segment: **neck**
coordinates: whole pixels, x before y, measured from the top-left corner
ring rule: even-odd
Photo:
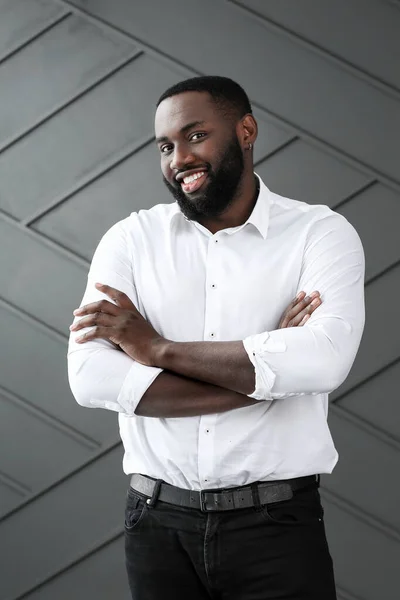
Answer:
[[[259,191],[259,180],[251,170],[243,179],[238,193],[233,202],[226,211],[218,217],[211,219],[203,219],[199,222],[213,234],[223,229],[240,226],[246,222],[250,216],[258,199]]]

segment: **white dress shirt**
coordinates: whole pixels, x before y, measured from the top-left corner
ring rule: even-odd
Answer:
[[[323,205],[312,205],[282,197],[269,191],[260,179],[260,193],[252,214],[243,225],[225,229],[213,234],[206,227],[185,218],[176,202],[157,205],[148,210],[139,210],[110,228],[102,238],[94,255],[81,305],[106,297],[93,286],[98,281],[126,293],[140,312],[164,338],[174,341],[242,341],[255,370],[255,390],[250,396],[260,400],[256,404],[223,413],[183,418],[150,418],[136,415],[135,410],[142,396],[162,370],[135,362],[109,342],[101,339],[79,344],[73,340],[87,330],[71,332],[68,353],[68,370],[71,389],[79,405],[117,411],[124,450],[123,469],[126,474],[136,472],[162,479],[174,485],[195,490],[244,485],[257,480],[271,480],[332,472],[338,457],[327,424],[328,394],[344,381],[354,361],[364,326],[364,253],[358,234],[345,218]],[[318,289],[323,302],[303,327],[277,330],[281,315],[294,296],[302,290],[308,293]]]

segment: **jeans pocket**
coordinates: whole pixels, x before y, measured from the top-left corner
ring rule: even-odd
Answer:
[[[125,519],[124,526],[126,531],[129,532],[133,530],[143,519],[147,511],[146,499],[142,497],[137,494],[131,489],[128,490],[125,511]]]
[[[268,522],[279,525],[294,526],[323,522],[324,510],[322,506],[318,489],[299,490],[291,499],[264,505],[259,509],[262,515]]]

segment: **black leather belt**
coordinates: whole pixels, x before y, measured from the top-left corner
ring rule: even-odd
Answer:
[[[241,508],[246,508],[291,499],[295,491],[315,484],[319,486],[319,475],[314,475],[285,480],[278,480],[267,482],[261,482],[239,487],[215,490],[205,490],[197,491],[180,488],[140,474],[133,474],[130,481],[130,486],[141,495],[148,497],[147,504],[154,505],[158,500],[164,502],[178,506],[193,508],[206,512],[231,510]]]

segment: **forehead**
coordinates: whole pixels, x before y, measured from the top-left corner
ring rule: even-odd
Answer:
[[[183,127],[189,123],[200,121],[213,122],[222,121],[221,114],[217,110],[215,105],[210,95],[206,92],[185,92],[163,100],[157,109],[155,117],[155,131],[156,137],[166,136],[170,136],[179,132]]]

